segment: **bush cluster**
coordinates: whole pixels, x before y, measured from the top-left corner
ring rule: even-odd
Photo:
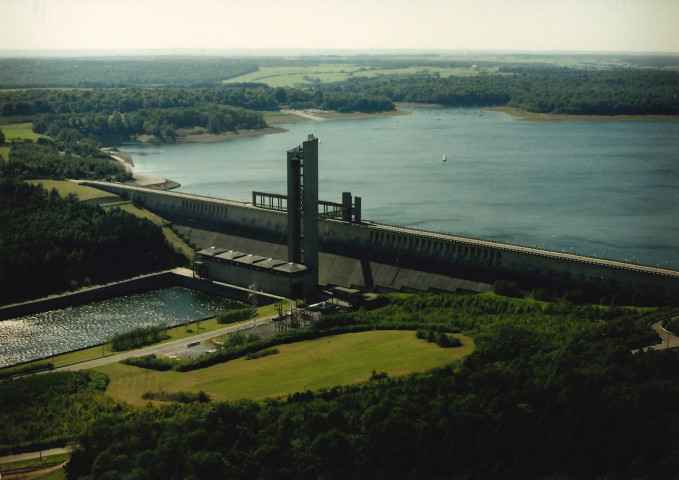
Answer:
[[[250,319],[252,314],[252,309],[246,308],[242,308],[244,309],[239,309],[221,313],[217,317],[217,322],[220,324],[231,324]]]
[[[166,333],[167,331],[167,326],[166,324],[136,328],[129,331],[115,335],[111,340],[111,347],[113,351],[119,351],[130,350],[157,343],[169,337]]]

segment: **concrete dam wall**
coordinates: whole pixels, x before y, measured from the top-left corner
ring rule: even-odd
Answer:
[[[518,246],[368,222],[355,223],[329,219],[319,221],[319,284],[372,289],[378,291],[485,291],[497,279],[514,279],[524,286],[543,286],[547,288],[592,290],[606,294],[619,293],[630,295],[635,292],[663,299],[676,298],[679,293],[679,271],[527,247]],[[287,249],[287,213],[256,207],[251,204],[105,182],[86,181],[81,183],[132,199],[174,223],[176,229],[198,248],[220,247],[276,258],[285,258]]]

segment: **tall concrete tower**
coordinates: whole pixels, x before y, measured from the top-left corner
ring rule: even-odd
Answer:
[[[311,134],[301,147],[297,147],[287,151],[287,172],[288,188],[287,201],[288,223],[288,261],[305,265],[313,273],[314,289],[318,284],[318,256],[319,248],[318,241],[319,235],[318,212],[318,139]]]

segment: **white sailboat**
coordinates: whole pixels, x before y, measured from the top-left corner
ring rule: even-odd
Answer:
[[[445,162],[446,162],[446,156],[444,153],[443,156],[442,161]]]

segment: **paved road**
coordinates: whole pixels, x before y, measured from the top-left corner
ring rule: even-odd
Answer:
[[[117,362],[126,358],[154,354],[157,356],[172,354],[181,351],[185,351],[190,343],[207,340],[221,335],[241,330],[246,330],[257,326],[271,323],[275,316],[260,318],[243,323],[232,325],[216,330],[196,335],[183,339],[151,346],[140,349],[104,357],[88,361],[56,368],[51,371],[72,371],[88,369],[108,364]]]
[[[0,457],[0,464],[4,464],[13,462],[26,460],[34,458],[44,457],[52,455],[56,455],[60,454],[69,453],[71,449],[65,448],[52,448],[54,449],[49,449],[38,452],[32,452],[12,455]]]
[[[674,335],[668,332],[662,328],[662,321],[658,321],[652,325],[653,329],[659,334],[663,343],[652,346],[653,349],[658,350],[669,348],[674,348],[679,347],[679,336]]]

